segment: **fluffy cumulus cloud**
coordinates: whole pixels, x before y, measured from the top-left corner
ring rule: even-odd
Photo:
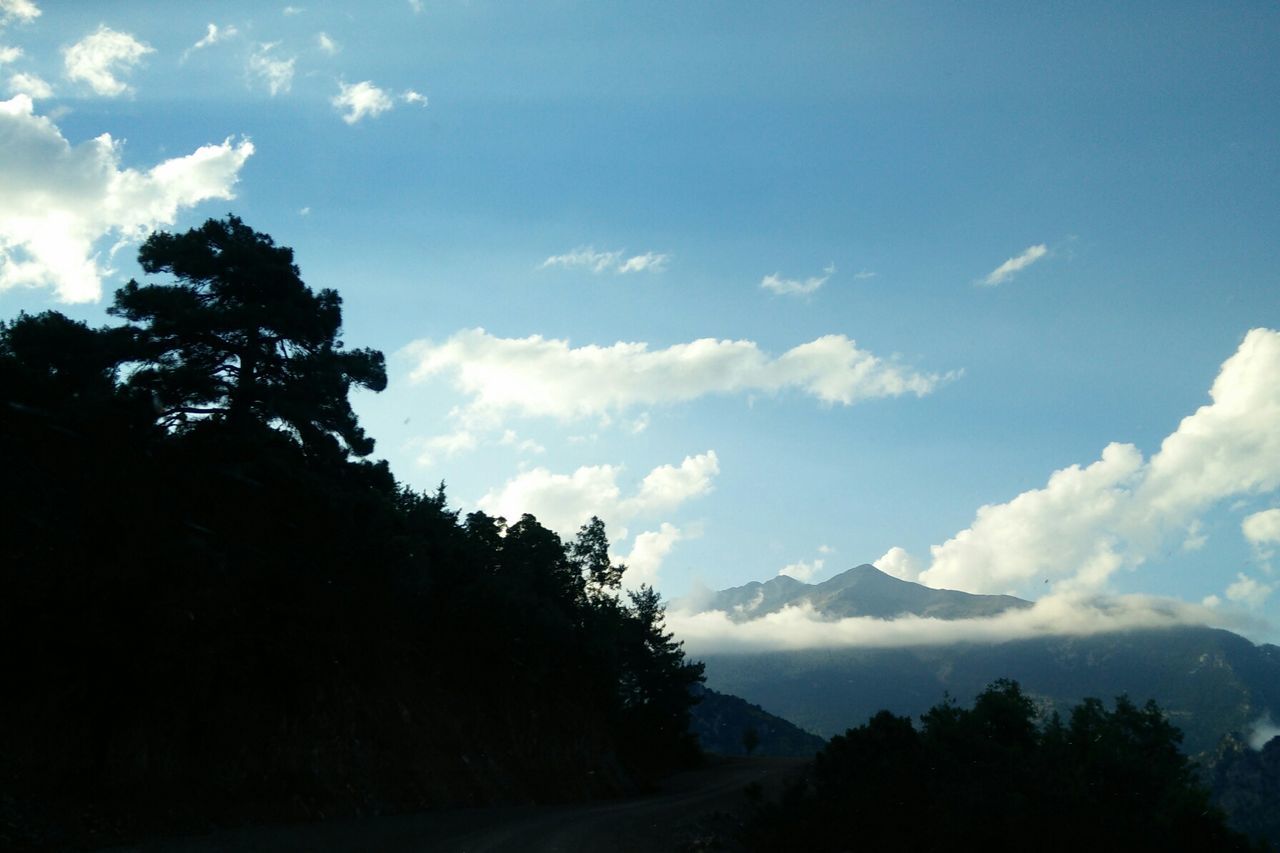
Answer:
[[[1031,607],[982,618],[948,620],[911,616],[887,620],[867,617],[855,617],[833,620],[821,617],[809,604],[794,606],[743,622],[722,611],[672,608],[667,615],[667,625],[693,655],[724,651],[758,651],[763,650],[846,647],[891,648],[967,642],[997,642],[1046,635],[1085,635],[1132,629],[1221,622],[1220,616],[1204,606],[1145,596],[1098,597],[1059,593],[1039,600]]]
[[[467,422],[481,423],[499,420],[505,414],[568,420],[612,415],[636,407],[684,402],[710,394],[775,393],[794,389],[830,404],[848,405],[873,398],[928,394],[952,375],[923,374],[859,349],[854,341],[841,335],[829,335],[798,346],[777,357],[768,356],[753,341],[702,339],[653,351],[645,343],[621,342],[608,346],[571,347],[567,341],[533,336],[525,338],[498,338],[478,329],[461,331],[442,343],[415,341],[403,351],[413,361],[413,382],[444,374],[470,401],[460,414]]]
[[[641,584],[656,585],[664,562],[677,543],[686,536],[685,532],[671,524],[664,522],[657,531],[646,531],[637,535],[634,539],[630,553],[624,556],[613,556],[614,563],[624,563],[627,568],[623,576],[624,585],[629,588],[638,588]]]
[[[922,568],[909,552],[900,547],[895,546],[873,563],[876,568],[885,573],[902,580],[915,582],[918,578]]]
[[[550,256],[542,262],[541,268],[584,269],[596,274],[611,272],[617,274],[624,274],[640,272],[660,272],[664,271],[670,259],[670,255],[651,251],[628,257],[624,251],[600,251],[592,247],[581,247],[563,254]]]
[[[1114,443],[1105,448],[1100,459],[1087,466],[1076,465],[1054,472],[1044,487],[1024,492],[1008,502],[980,507],[973,524],[944,543],[931,547],[931,563],[919,579],[930,586],[994,593],[1033,588],[1047,580],[1063,589],[1098,590],[1118,569],[1135,567],[1164,550],[1198,536],[1200,516],[1219,503],[1241,497],[1268,493],[1280,488],[1280,332],[1257,328],[1246,335],[1235,354],[1224,362],[1210,392],[1211,402],[1184,419],[1148,461],[1133,445]],[[1269,593],[1270,586],[1243,576],[1226,592],[1229,599],[1255,604]],[[1276,518],[1261,512],[1244,522],[1259,540],[1271,535]]]
[[[1274,508],[1251,514],[1242,521],[1242,533],[1255,549],[1261,559],[1268,560],[1274,555],[1276,546],[1280,544],[1280,508]]]
[[[0,196],[0,290],[22,286],[52,286],[61,300],[73,303],[99,299],[105,270],[96,247],[100,239],[113,238],[116,243],[142,238],[150,230],[173,223],[180,210],[207,199],[229,199],[242,166],[254,150],[249,140],[208,145],[182,157],[167,160],[146,171],[120,168],[120,144],[107,134],[73,147],[49,118],[36,115],[30,96],[18,95],[0,104],[0,185],[6,188]]]
[[[779,295],[807,295],[813,293],[823,286],[836,271],[834,264],[829,264],[823,271],[823,275],[810,277],[802,280],[796,279],[787,279],[776,273],[764,277],[760,284],[761,288]]]
[[[1244,573],[1237,573],[1237,579],[1225,589],[1227,599],[1243,606],[1255,608],[1261,606],[1274,590],[1274,584],[1269,584],[1261,581]]]
[[[685,458],[680,465],[662,465],[650,471],[630,494],[625,494],[619,481],[625,471],[621,466],[609,465],[583,466],[568,474],[558,474],[541,467],[521,473],[499,488],[489,491],[476,504],[487,513],[513,520],[526,513],[536,516],[543,525],[566,537],[573,535],[593,514],[618,527],[611,531],[615,539],[626,539],[624,524],[633,519],[657,516],[674,510],[689,500],[711,491],[719,471],[718,458],[713,450]]]
[[[250,79],[266,86],[272,96],[288,93],[291,89],[295,70],[296,58],[279,58],[275,52],[279,42],[263,43],[250,55],[247,68]]]
[[[339,83],[340,92],[330,100],[334,107],[343,113],[342,120],[348,124],[354,124],[366,118],[375,117],[394,108],[394,101],[389,94],[369,81],[363,81],[355,84]]]
[[[139,41],[131,35],[101,26],[97,31],[64,50],[65,73],[69,80],[86,83],[96,94],[111,97],[119,96],[131,91],[129,87],[120,77],[129,73],[148,54],[154,52],[153,48]]]
[[[810,562],[801,560],[785,566],[778,572],[778,576],[787,576],[803,582],[807,582],[823,569],[825,564],[825,559],[816,559]]]
[[[32,0],[0,0],[0,27],[12,22],[29,23],[41,15],[41,11]]]
[[[1010,280],[1017,274],[1048,254],[1048,248],[1043,244],[1038,244],[1029,247],[1020,254],[1010,258],[988,274],[981,282],[987,286],[995,286]]]
[[[40,100],[51,98],[54,93],[53,87],[46,81],[37,75],[29,73],[18,73],[11,76],[8,85],[9,93],[14,95],[21,94],[26,95],[33,99]]]

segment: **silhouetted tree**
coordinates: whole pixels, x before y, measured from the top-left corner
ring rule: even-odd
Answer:
[[[217,417],[240,429],[253,422],[283,426],[309,448],[337,449],[336,435],[348,451],[362,457],[372,451],[373,443],[359,426],[346,396],[353,385],[379,391],[386,386],[384,355],[372,349],[344,350],[341,340],[341,299],[332,288],[315,293],[303,283],[291,249],[246,226],[238,217],[230,216],[178,235],[158,231],[139,250],[139,261],[146,273],[171,273],[177,283],[140,285],[134,279],[116,293],[110,313],[136,324],[138,369],[129,376],[129,385],[150,394],[166,424],[175,425],[193,417]]]
[[[1177,750],[1181,735],[1152,702],[1140,708],[1121,696],[1109,712],[1097,699],[1088,699],[1074,709],[1066,725],[1055,716],[1038,726],[1035,706],[1015,682],[1000,679],[978,696],[972,708],[961,708],[948,699],[922,716],[918,731],[909,719],[882,710],[864,725],[833,738],[817,757],[808,785],[794,788],[779,805],[766,808],[750,833],[754,848],[763,850],[946,849],[957,847],[990,850],[1075,850],[1092,849],[1217,851],[1249,848],[1248,841],[1227,829],[1221,814],[1209,806],[1207,793],[1198,785],[1188,760]]]
[[[608,552],[609,546],[604,523],[598,516],[592,516],[590,520],[582,526],[569,548],[570,559],[586,582],[586,588],[594,598],[615,593],[620,587],[622,577],[626,567],[622,564],[614,565]]]

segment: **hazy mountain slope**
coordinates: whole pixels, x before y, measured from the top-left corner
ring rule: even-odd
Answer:
[[[1153,697],[1185,734],[1184,748],[1192,754],[1213,748],[1225,733],[1245,729],[1265,711],[1280,717],[1280,656],[1275,646],[1257,646],[1227,631],[1195,626],[1116,633],[1089,637],[1048,637],[986,645],[973,644],[905,649],[830,649],[705,657],[708,686],[758,703],[820,735],[830,736],[860,724],[881,708],[898,714],[919,715],[948,694],[966,703],[994,679],[1013,678],[1047,708],[1063,710],[1089,695],[1109,701],[1122,693],[1141,703]]]
[[[748,755],[786,757],[811,757],[825,745],[825,740],[798,727],[790,722],[740,698],[696,685],[692,690],[701,699],[691,710],[690,730],[697,736],[702,749],[719,755],[732,756]],[[748,751],[744,737],[749,730],[754,731],[757,742],[752,750]]]

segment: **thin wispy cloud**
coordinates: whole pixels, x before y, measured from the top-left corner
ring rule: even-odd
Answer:
[[[412,89],[407,89],[400,96],[401,101],[405,103],[419,105],[425,107],[428,105],[428,97]]]
[[[330,56],[336,55],[341,49],[338,43],[325,32],[320,32],[316,38],[317,44],[320,50]]]
[[[153,48],[128,34],[100,26],[97,31],[64,50],[65,73],[68,79],[87,84],[96,94],[108,97],[115,97],[131,92],[130,87],[120,78],[130,73],[145,55],[155,52]]]
[[[619,342],[609,346],[571,346],[568,341],[533,336],[525,338],[498,338],[480,329],[461,331],[442,343],[414,341],[401,352],[413,362],[411,379],[418,382],[441,375],[470,400],[458,415],[471,423],[497,423],[505,416],[550,417],[566,421],[620,414],[630,409],[685,402],[709,395],[800,392],[828,404],[851,405],[868,399],[929,394],[942,383],[959,375],[921,372],[863,350],[844,335],[828,335],[800,345],[774,358],[750,340],[701,339],[656,350],[641,342]]]
[[[121,145],[107,133],[73,146],[49,118],[35,114],[31,96],[22,94],[0,103],[0,137],[8,141],[0,163],[0,263],[0,290],[21,287],[50,287],[62,302],[86,302],[101,298],[103,277],[112,271],[103,262],[101,241],[110,241],[115,249],[156,229],[173,224],[180,211],[207,199],[230,199],[241,169],[254,150],[249,140],[206,145],[185,156],[168,159],[146,170],[121,167]]]
[[[1047,255],[1048,251],[1046,244],[1038,244],[1029,247],[1020,254],[1007,260],[987,275],[981,283],[986,286],[996,286],[1010,280],[1020,272]]]
[[[856,280],[867,280],[878,276],[877,272],[867,270],[863,270],[854,274],[853,277]]]
[[[563,254],[550,256],[541,263],[541,268],[585,269],[595,274],[611,272],[618,274],[645,272],[657,273],[665,271],[671,255],[651,251],[629,257],[622,251],[600,251],[592,247],[581,247]]]
[[[295,70],[296,58],[283,59],[276,56],[274,52],[280,42],[271,42],[259,45],[248,60],[248,71],[251,77],[267,87],[272,97],[291,91]]]
[[[416,14],[422,14],[424,7],[422,0],[407,0],[412,11]]]
[[[345,123],[353,125],[366,118],[375,117],[394,108],[394,101],[389,94],[369,81],[362,81],[354,84],[339,83],[340,92],[330,100],[333,106],[343,113],[342,118]]]
[[[216,23],[208,23],[205,36],[185,50],[180,60],[185,61],[192,53],[199,51],[238,35],[238,29],[232,24],[221,29]]]
[[[810,277],[802,280],[782,278],[778,273],[765,276],[761,281],[760,287],[778,295],[806,295],[811,294],[822,287],[836,271],[834,264],[829,264],[823,271],[823,275]]]

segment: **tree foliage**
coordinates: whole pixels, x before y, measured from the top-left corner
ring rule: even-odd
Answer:
[[[862,726],[835,737],[817,757],[808,782],[790,792],[780,805],[765,811],[753,831],[756,847],[763,850],[938,849],[960,847],[993,850],[1249,850],[1247,841],[1226,828],[1222,815],[1209,807],[1207,792],[1199,787],[1189,762],[1178,749],[1181,735],[1152,702],[1140,707],[1121,696],[1110,711],[1097,699],[1085,699],[1064,722],[1055,715],[1040,724],[1034,703],[1015,682],[1000,680],[979,695],[970,709],[948,700],[932,708],[918,723],[883,710]]]
[[[175,283],[139,285],[135,279],[116,292],[110,313],[135,324],[137,366],[127,384],[152,396],[162,419],[171,425],[212,415],[240,428],[253,423],[281,424],[309,448],[336,449],[335,435],[355,456],[370,454],[374,445],[359,426],[347,398],[352,385],[380,392],[386,385],[384,355],[372,349],[344,350],[341,338],[341,298],[332,288],[314,292],[304,284],[290,248],[276,245],[270,236],[252,230],[234,215],[179,234],[156,232],[141,247],[138,260],[147,274],[170,273]]]
[[[595,519],[568,544],[527,514],[515,522],[448,508],[444,487],[424,494],[397,483],[388,468],[332,451],[340,439],[355,455],[370,447],[345,401],[350,386],[382,387],[381,355],[339,350],[339,300],[330,291],[312,295],[300,282],[290,254],[233,217],[179,236],[155,235],[143,247],[144,268],[172,273],[178,283],[122,288],[114,310],[130,325],[95,329],[52,312],[0,324],[0,466],[13,486],[0,491],[0,662],[7,700],[0,704],[0,848],[100,846],[133,832],[187,829],[220,820],[303,818],[455,804],[619,793],[694,758],[688,729],[689,687],[702,676],[662,625],[662,603],[652,589],[621,597],[622,567],[610,563],[604,523]]]

